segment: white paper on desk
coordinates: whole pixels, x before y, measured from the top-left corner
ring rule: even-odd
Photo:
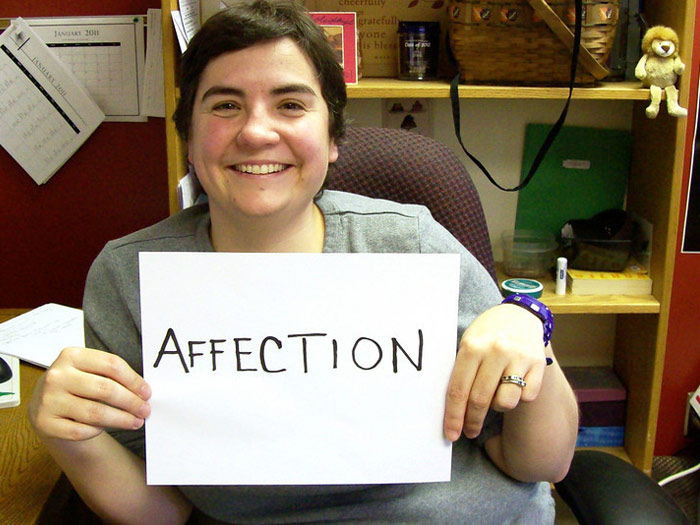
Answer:
[[[452,445],[443,436],[444,398],[456,352],[459,255],[438,254],[241,254],[219,253],[140,253],[140,275],[144,376],[152,387],[151,414],[146,423],[147,483],[152,484],[344,484],[449,481]]]
[[[0,353],[16,356],[22,360],[43,367],[49,367],[58,356],[61,350],[70,346],[84,347],[85,343],[82,310],[52,303],[49,303],[0,324]]]
[[[90,93],[106,116],[105,121],[124,121],[133,122],[146,121],[147,117],[142,111],[141,91],[143,82],[145,49],[143,15],[115,15],[117,16],[32,18],[25,20]]]
[[[103,113],[74,75],[64,66],[26,23],[21,18],[13,20],[9,28],[0,35],[0,143],[38,184],[43,184],[61,167],[95,130],[105,117]]]

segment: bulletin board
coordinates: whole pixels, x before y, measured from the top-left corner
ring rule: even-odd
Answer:
[[[52,178],[44,185],[38,186],[4,149],[0,151],[0,308],[34,308],[49,301],[76,307],[81,306],[85,277],[92,261],[107,241],[152,224],[169,215],[167,167],[164,118],[149,118],[148,122],[105,122]],[[95,0],[1,0],[0,5],[0,18],[66,16],[88,16],[145,14],[148,8],[160,8],[160,0],[116,0],[106,3]]]

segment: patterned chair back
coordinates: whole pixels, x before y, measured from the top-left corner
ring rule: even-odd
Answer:
[[[398,202],[425,205],[439,222],[469,250],[496,279],[491,245],[484,213],[479,196],[466,168],[453,152],[437,141],[415,133],[388,128],[348,127],[346,135],[342,140],[339,149],[339,158],[329,173],[326,184],[327,189],[340,190]]]

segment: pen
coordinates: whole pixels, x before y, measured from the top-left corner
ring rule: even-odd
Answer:
[[[14,395],[14,392],[0,392],[0,397],[10,395]]]

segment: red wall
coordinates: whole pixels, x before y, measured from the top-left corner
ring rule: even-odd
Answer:
[[[655,451],[656,455],[671,455],[687,445],[682,433],[687,393],[695,390],[700,384],[700,254],[681,253],[682,240],[692,156],[695,124],[697,111],[698,87],[700,63],[696,60],[694,64],[686,64],[686,73],[691,75],[690,83],[691,87],[685,153],[683,189],[679,219],[679,228],[670,309],[670,315]],[[694,47],[693,56],[700,57],[700,11],[696,11]],[[700,162],[700,152],[697,152],[695,162]]]
[[[89,265],[106,241],[153,223],[168,215],[168,198],[164,119],[151,117],[147,123],[103,123],[78,151],[46,184],[38,186],[4,149],[0,148],[0,308],[17,307],[31,308],[50,301],[80,307],[84,281]],[[160,7],[160,0],[113,0],[109,2],[93,0],[0,0],[0,18],[42,16],[78,16],[128,14],[145,14],[149,7]]]

